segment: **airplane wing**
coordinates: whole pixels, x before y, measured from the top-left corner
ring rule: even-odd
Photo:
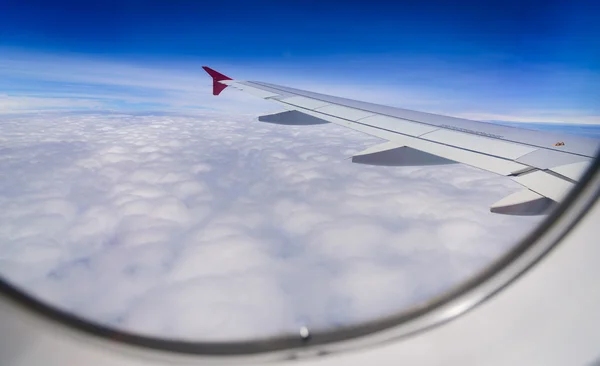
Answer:
[[[392,166],[427,165],[461,163],[508,177],[522,185],[524,189],[510,195],[491,205],[491,212],[515,215],[536,215],[545,213],[574,186],[593,160],[600,146],[600,140],[556,133],[543,132],[409,110],[353,100],[256,81],[244,81],[234,80],[208,67],[202,66],[213,79],[213,94],[218,95],[228,86],[279,104],[284,108],[284,112],[259,117],[259,121],[288,125],[309,125],[332,122],[388,141],[384,143],[371,147],[353,156],[352,161],[356,163]]]

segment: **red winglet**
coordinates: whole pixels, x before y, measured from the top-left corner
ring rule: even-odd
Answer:
[[[219,82],[219,81],[226,80],[232,80],[232,79],[206,66],[202,66],[202,67],[213,79],[213,95],[217,96],[218,95],[227,87],[227,85],[220,83]]]

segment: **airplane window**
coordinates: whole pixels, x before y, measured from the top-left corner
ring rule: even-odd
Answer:
[[[227,30],[221,37],[238,45],[238,55],[193,53],[191,44],[149,43],[140,35],[154,32],[144,20],[138,33],[128,34],[137,54],[127,54],[122,25],[113,24],[117,45],[99,35],[100,24],[77,25],[93,33],[90,43],[75,36],[76,29],[53,29],[47,24],[4,23],[14,32],[50,32],[51,45],[41,43],[42,38],[14,38],[0,49],[0,134],[0,277],[7,285],[84,326],[153,340],[219,345],[299,337],[303,340],[365,326],[365,332],[436,302],[509,257],[530,234],[541,227],[590,167],[600,142],[600,127],[581,111],[569,111],[581,91],[596,84],[582,76],[572,90],[548,91],[545,80],[564,81],[564,70],[533,71],[525,82],[518,68],[489,56],[471,64],[436,62],[424,53],[401,65],[404,71],[387,79],[382,76],[398,66],[381,54],[380,84],[356,70],[381,52],[379,43],[341,68],[336,53],[302,56],[297,64],[290,64],[294,51],[255,55]],[[231,65],[232,72],[200,68],[199,55]],[[527,103],[550,111],[532,113],[522,99],[543,90],[545,99],[531,97]],[[497,100],[523,111],[509,116],[497,111]],[[168,9],[186,25],[196,24],[182,9]],[[256,61],[268,56],[283,66],[271,68]],[[398,25],[385,17],[375,32]],[[234,78],[236,72],[261,82],[243,83]],[[31,9],[14,9],[14,19],[21,20]],[[346,37],[333,35],[332,45],[345,44]],[[266,41],[269,45],[285,43],[274,35]],[[321,59],[323,69],[315,73],[306,63],[316,67]],[[76,15],[59,9],[55,15],[64,17]],[[409,110],[374,107],[370,102]],[[355,19],[358,13],[348,9],[347,19]],[[120,10],[125,17],[133,16],[126,6]],[[221,50],[216,43],[207,43],[207,49]],[[155,26],[167,33],[167,22]],[[94,19],[110,19],[102,11]],[[87,7],[73,10],[90,15]],[[151,18],[158,23],[159,8]],[[468,78],[469,66],[478,68]],[[59,40],[70,41],[63,49]]]
[[[353,164],[345,158],[378,141],[338,126],[310,128],[266,126],[249,117],[203,115],[194,117],[78,114],[68,115],[2,117],[3,138],[2,267],[3,276],[41,300],[78,315],[117,328],[147,335],[200,341],[248,339],[290,333],[305,326],[315,331],[364,322],[424,303],[480,271],[516,244],[544,216],[512,216],[490,213],[488,204],[521,188],[510,179],[458,164],[417,167],[384,167]]]

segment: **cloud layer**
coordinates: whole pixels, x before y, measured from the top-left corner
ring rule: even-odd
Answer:
[[[252,117],[228,116],[207,113],[201,116],[63,115],[0,116],[0,274],[45,301],[96,321],[149,335],[197,340],[233,340],[295,332],[303,324],[314,330],[347,325],[396,312],[423,301],[470,276],[503,253],[538,222],[539,218],[508,217],[489,213],[490,204],[520,188],[511,180],[458,164],[445,166],[392,168],[354,165],[347,158],[380,140],[332,125],[293,127],[262,124]]]

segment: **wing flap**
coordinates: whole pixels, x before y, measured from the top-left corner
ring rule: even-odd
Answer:
[[[282,102],[293,105],[294,106],[313,110],[317,108],[324,107],[330,105],[329,103],[314,99],[301,96],[295,96],[287,98],[279,100]]]
[[[360,120],[361,123],[368,125],[378,126],[383,129],[391,131],[398,131],[403,134],[417,137],[439,129],[440,128],[428,125],[404,120],[397,118],[381,115],[375,115]]]
[[[552,171],[575,181],[578,181],[582,175],[586,172],[591,162],[589,161],[580,162],[564,165],[558,166],[551,169]]]
[[[538,148],[503,141],[461,132],[441,129],[420,136],[428,140],[451,145],[457,147],[482,153],[496,156],[513,160],[536,150]]]
[[[538,170],[533,172],[515,177],[512,177],[513,180],[539,194],[558,202],[562,200],[562,199],[574,185],[574,183],[570,182],[545,171]]]
[[[558,166],[579,162],[592,160],[588,157],[549,149],[539,149],[517,159],[518,162],[540,169],[549,169]]]
[[[317,112],[328,114],[336,117],[353,121],[357,121],[364,118],[374,116],[374,113],[358,109],[337,105],[328,105],[323,107],[319,107],[314,110],[319,111]]]

